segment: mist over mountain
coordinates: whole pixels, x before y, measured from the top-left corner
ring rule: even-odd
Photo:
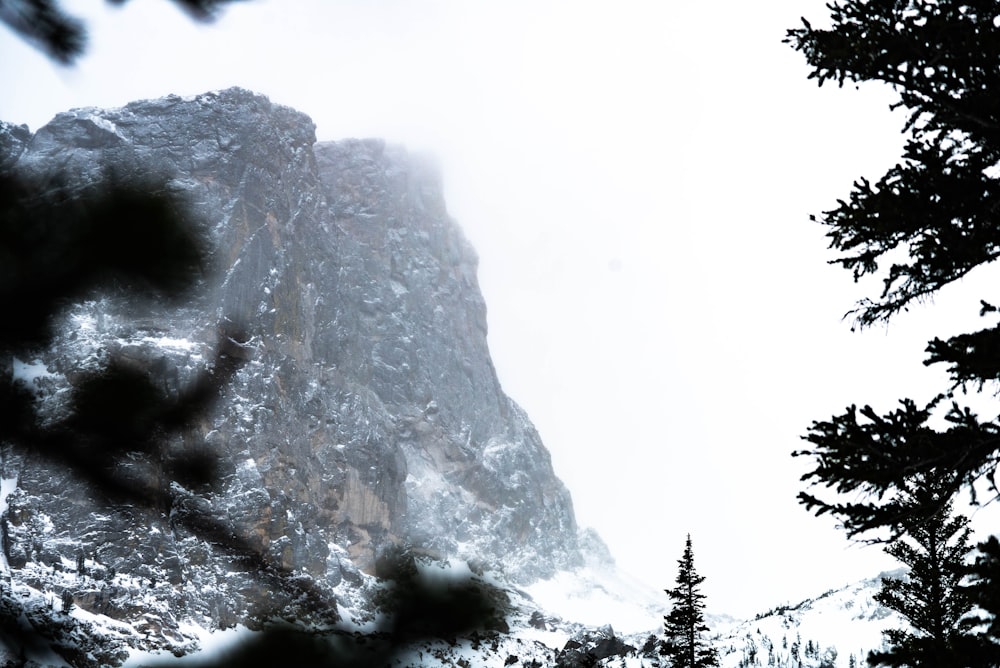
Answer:
[[[263,627],[280,618],[336,633],[363,633],[376,627],[389,591],[384,580],[402,553],[420,572],[458,574],[489,595],[497,613],[484,633],[414,645],[408,666],[664,666],[657,643],[667,598],[616,571],[613,557],[596,532],[578,529],[570,496],[528,416],[501,388],[487,348],[486,308],[477,283],[477,256],[448,212],[434,160],[373,139],[317,142],[310,117],[237,87],[186,98],[170,96],[113,109],[77,109],[60,114],[38,131],[0,121],[0,169],[51,184],[52,192],[76,192],[112,176],[156,184],[181,199],[210,247],[207,265],[189,302],[134,302],[113,291],[88,296],[62,313],[52,347],[4,360],[12,378],[32,392],[41,422],[60,420],[87,374],[110,365],[149,372],[164,397],[180,397],[212,363],[220,338],[241,365],[208,412],[166,441],[160,462],[207,449],[218,464],[211,481],[189,483],[171,478],[157,462],[122,459],[121,474],[151,489],[168,489],[167,501],[156,507],[108,503],[98,490],[47,460],[0,443],[0,619],[0,661],[73,666],[143,665],[146,652],[192,653],[211,635]],[[878,579],[740,621],[714,619],[714,642],[727,668],[755,665],[843,667],[877,645],[889,612],[871,601]],[[259,554],[265,573],[191,529],[191,518],[209,518]],[[24,647],[17,636],[23,628],[44,629],[52,648]],[[136,218],[123,233],[143,237],[143,219]],[[673,555],[667,555],[663,580],[671,580]]]
[[[486,310],[476,279],[477,256],[445,209],[439,173],[430,161],[374,139],[317,143],[310,118],[239,88],[189,98],[167,97],[110,110],[80,109],[62,113],[32,135],[25,127],[4,124],[0,133],[0,166],[73,190],[113,174],[159,182],[187,202],[211,245],[210,267],[191,302],[181,306],[129,303],[110,295],[86,300],[65,312],[54,347],[30,359],[12,359],[14,377],[34,389],[42,415],[59,415],[82,374],[108,363],[155,370],[166,394],[179,393],[209,360],[221,323],[233,323],[246,332],[239,343],[245,363],[210,415],[169,444],[179,452],[207,445],[222,463],[219,479],[209,491],[172,486],[170,506],[158,510],[107,507],[77,480],[45,463],[5,450],[0,471],[11,488],[1,526],[11,586],[43,586],[58,595],[71,585],[42,575],[83,564],[102,580],[71,583],[77,606],[132,624],[145,624],[150,644],[182,644],[182,619],[209,628],[227,627],[279,608],[286,614],[309,616],[249,573],[234,568],[175,520],[195,508],[228,522],[269,560],[331,592],[344,580],[375,573],[382,553],[395,548],[474,562],[517,582],[529,582],[582,563],[572,502],[529,418],[500,388],[487,348]],[[155,623],[145,605],[131,605],[131,583],[142,582],[158,605]],[[159,471],[135,470],[157,486]],[[142,219],[127,233],[143,235]]]

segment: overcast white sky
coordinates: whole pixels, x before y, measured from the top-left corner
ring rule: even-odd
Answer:
[[[480,254],[480,279],[489,310],[490,344],[502,385],[531,415],[574,497],[579,523],[599,529],[623,568],[659,588],[672,585],[686,532],[691,532],[711,611],[747,615],[895,567],[877,548],[852,547],[830,519],[814,519],[795,503],[805,463],[789,457],[812,420],[828,418],[853,401],[889,410],[900,395],[926,399],[944,386],[941,373],[921,366],[923,346],[932,335],[959,331],[977,311],[979,293],[964,287],[882,329],[853,335],[841,317],[863,293],[846,272],[826,265],[825,239],[807,215],[829,209],[859,175],[878,177],[900,155],[902,116],[890,114],[888,91],[814,86],[800,57],[780,40],[802,15],[822,24],[825,0],[687,3],[645,1],[459,0],[258,0],[230,7],[213,26],[194,25],[169,2],[135,0],[120,10],[96,1],[77,0],[65,6],[87,14],[93,42],[78,67],[61,69],[5,32],[0,33],[0,118],[37,128],[59,111],[78,106],[120,106],[134,99],[196,93],[240,84],[307,113],[316,121],[319,139],[376,136],[436,155],[442,167],[449,209]]]

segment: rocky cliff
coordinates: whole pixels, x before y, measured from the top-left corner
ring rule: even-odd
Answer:
[[[175,483],[168,506],[153,510],[104,504],[70,475],[7,449],[1,466],[7,505],[1,521],[10,585],[71,592],[77,605],[144,628],[154,644],[183,646],[182,621],[218,628],[293,606],[265,582],[238,568],[176,520],[195,507],[225,521],[274,565],[340,597],[392,547],[464,559],[523,583],[581,563],[571,500],[528,417],[500,388],[487,347],[486,311],[476,278],[477,256],[445,209],[439,173],[431,162],[373,139],[317,143],[309,117],[239,88],[187,98],[168,97],[111,110],[80,109],[60,114],[32,135],[24,127],[0,126],[0,168],[77,185],[93,182],[112,171],[157,179],[188,202],[211,246],[210,267],[189,304],[138,305],[98,294],[68,309],[52,348],[12,362],[13,378],[32,387],[42,412],[58,412],[81,373],[112,361],[155,369],[166,393],[181,393],[211,359],[220,323],[241,323],[244,363],[210,414],[175,440],[174,448],[208,447],[221,458],[220,477],[210,489],[190,489]],[[135,603],[136,587],[148,592],[142,605]]]

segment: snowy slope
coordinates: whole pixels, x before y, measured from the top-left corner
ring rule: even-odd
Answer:
[[[905,628],[906,622],[898,614],[877,603],[872,597],[880,590],[882,576],[899,577],[903,571],[894,571],[834,590],[794,605],[782,606],[719,630],[718,647],[724,668],[735,668],[743,666],[802,666],[806,668],[848,668],[852,654],[858,665],[864,665],[868,651],[882,647],[882,632],[889,628]]]
[[[588,665],[627,668],[664,668],[668,664],[649,643],[650,635],[658,635],[667,598],[615,569],[614,565],[594,565],[559,573],[554,577],[523,588],[511,586],[490,574],[474,575],[463,562],[424,562],[420,569],[431,578],[468,577],[503,589],[510,602],[507,618],[509,631],[475,633],[467,637],[416,643],[394,658],[396,665],[438,667],[573,666]],[[792,605],[782,606],[741,622],[712,617],[712,643],[718,650],[723,668],[762,666],[809,668],[848,668],[852,654],[860,667],[869,651],[881,646],[883,629],[904,624],[896,614],[876,603],[872,597],[880,588],[881,575]],[[341,632],[370,632],[379,626],[361,601],[356,608],[346,608]],[[224,647],[235,638],[247,636],[243,633],[200,633],[203,647]],[[579,658],[589,652],[615,651],[591,664]],[[126,665],[135,668],[149,662],[150,655],[134,654]],[[168,665],[182,666],[203,654],[171,661]],[[576,654],[570,649],[579,644]]]
[[[629,634],[659,632],[669,602],[662,591],[654,590],[632,577],[616,569],[588,566],[571,571],[562,571],[552,578],[529,585],[525,590],[540,608],[563,619],[594,627],[610,624],[616,631]]]

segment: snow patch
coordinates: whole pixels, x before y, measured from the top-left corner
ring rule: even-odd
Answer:
[[[8,508],[8,498],[13,493],[17,486],[18,477],[0,479],[0,518],[6,513]],[[10,574],[10,567],[6,556],[7,546],[0,543],[0,572],[6,574]]]
[[[202,665],[206,663],[217,663],[223,653],[230,650],[249,638],[254,632],[241,625],[225,630],[209,631],[199,626],[181,623],[178,629],[186,636],[195,636],[201,649],[181,657],[176,657],[167,651],[152,652],[133,649],[121,668],[140,668],[151,665],[155,659],[156,665]]]
[[[146,336],[140,340],[144,343],[148,343],[156,347],[185,351],[190,352],[195,350],[199,344],[186,339],[182,339],[163,336],[157,337]]]
[[[596,627],[610,624],[617,633],[658,633],[664,616],[668,611],[668,600],[665,595],[649,588],[634,578],[615,569],[585,567],[570,571],[561,571],[548,580],[543,580],[523,588],[541,608],[566,620]]]
[[[117,125],[108,119],[96,114],[87,114],[82,118],[89,121],[99,128],[122,139],[126,139],[126,138]]]
[[[39,359],[32,360],[31,362],[24,362],[15,356],[12,360],[12,366],[13,380],[22,382],[29,388],[35,390],[39,389],[39,384],[42,379],[56,377],[57,375],[50,372],[45,364]]]
[[[97,319],[93,314],[76,312],[70,315],[70,319],[76,329],[91,332],[97,331]]]

